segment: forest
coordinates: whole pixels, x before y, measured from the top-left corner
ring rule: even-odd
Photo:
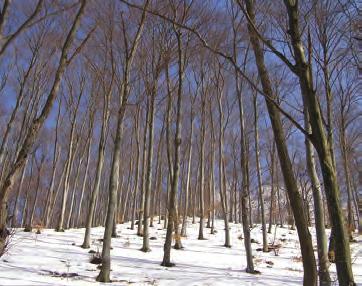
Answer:
[[[21,285],[102,285],[111,281],[115,285],[267,285],[359,285],[362,281],[362,5],[354,0],[89,0],[1,0],[0,5],[0,270],[0,285],[14,285],[17,276],[24,276]],[[50,257],[60,251],[63,270],[57,268]],[[197,272],[188,277],[181,272],[193,270]]]

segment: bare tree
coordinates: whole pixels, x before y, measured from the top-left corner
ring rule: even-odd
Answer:
[[[304,285],[316,285],[317,281],[317,274],[316,265],[311,237],[308,226],[302,200],[298,190],[297,183],[293,173],[292,164],[288,152],[284,133],[279,112],[276,107],[271,101],[271,99],[275,99],[270,80],[269,75],[264,62],[264,54],[261,47],[257,33],[253,25],[255,22],[254,7],[252,1],[246,0],[246,10],[250,21],[248,21],[248,30],[255,57],[256,63],[264,94],[267,94],[266,103],[272,126],[275,140],[283,175],[292,209],[296,223],[302,253],[304,272]],[[242,6],[241,2],[239,6]]]
[[[111,266],[110,256],[111,240],[117,195],[117,186],[119,174],[119,169],[121,150],[121,133],[122,125],[128,99],[130,86],[129,79],[133,61],[140,39],[144,26],[146,18],[146,13],[145,11],[150,1],[146,0],[144,4],[144,8],[141,17],[136,33],[130,45],[128,41],[128,35],[126,35],[126,31],[123,29],[123,35],[125,43],[125,64],[123,72],[120,94],[120,103],[117,115],[116,135],[115,136],[114,147],[109,184],[109,195],[107,215],[106,218],[102,252],[102,266],[99,274],[97,277],[97,281],[102,282],[110,282],[110,264]],[[125,30],[125,25],[125,24],[123,20],[122,25]]]
[[[263,185],[261,175],[260,165],[259,154],[259,142],[258,121],[258,115],[257,96],[255,93],[253,97],[254,115],[254,125],[255,147],[255,151],[256,165],[257,171],[258,187],[259,201],[261,212],[262,231],[263,237],[263,252],[268,252],[267,234],[265,218],[264,207],[263,189]]]
[[[73,22],[69,32],[62,47],[61,54],[53,83],[45,104],[42,109],[40,115],[35,118],[31,123],[24,141],[14,163],[9,170],[5,180],[0,189],[0,202],[1,206],[0,217],[0,230],[1,236],[0,247],[2,248],[7,235],[6,225],[7,217],[7,199],[10,191],[18,172],[23,166],[30,151],[44,122],[49,115],[58,92],[62,76],[68,63],[68,54],[74,39],[74,37],[80,23],[81,17],[84,11],[87,2],[83,0]]]
[[[174,137],[174,150],[173,167],[169,155],[169,160],[171,184],[170,192],[168,200],[168,220],[165,243],[164,244],[164,252],[162,264],[160,265],[170,267],[176,265],[171,262],[171,252],[172,234],[174,229],[178,231],[178,219],[176,198],[177,196],[178,185],[180,169],[180,159],[181,137],[181,130],[182,126],[181,117],[182,108],[183,86],[183,81],[185,69],[185,52],[182,43],[182,32],[177,26],[173,26],[174,33],[177,40],[177,52],[178,74],[177,99],[176,110],[176,129]],[[189,7],[187,3],[183,1],[181,4],[180,8],[182,8],[181,20],[185,20]],[[169,104],[172,103],[171,99],[171,95],[169,92]],[[166,64],[166,73],[168,73],[168,67]],[[178,236],[177,232],[174,236]]]

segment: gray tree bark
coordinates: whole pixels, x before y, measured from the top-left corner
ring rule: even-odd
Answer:
[[[255,93],[253,98],[254,112],[254,127],[255,145],[255,149],[256,165],[257,171],[258,189],[259,199],[261,214],[262,229],[263,239],[263,252],[268,252],[267,232],[265,219],[264,204],[263,191],[263,187],[260,168],[259,152],[259,141],[258,120],[257,96]]]

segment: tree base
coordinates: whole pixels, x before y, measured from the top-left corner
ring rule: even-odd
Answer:
[[[177,265],[175,263],[167,262],[163,262],[162,261],[161,266],[168,267],[173,267]]]
[[[0,230],[0,257],[1,257],[6,253],[9,246],[9,239],[11,234],[9,230],[10,229],[4,228]]]
[[[246,272],[250,274],[255,274],[253,275],[261,274],[261,272],[257,270],[254,270],[246,269]]]
[[[112,282],[109,277],[103,277],[105,276],[100,273],[96,278],[96,281],[99,282],[106,283],[110,283]]]
[[[145,252],[151,252],[151,249],[148,247],[142,247],[140,250],[140,251]]]

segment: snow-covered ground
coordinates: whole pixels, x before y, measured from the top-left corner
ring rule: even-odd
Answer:
[[[223,222],[218,220],[216,225],[218,232],[214,235],[209,234],[210,230],[205,228],[206,240],[197,240],[198,232],[198,225],[189,223],[188,237],[182,239],[184,250],[172,250],[172,260],[176,263],[176,267],[168,268],[160,266],[163,255],[163,247],[165,232],[158,223],[151,230],[151,236],[157,240],[150,240],[152,251],[145,254],[139,250],[142,244],[142,239],[129,229],[129,223],[117,226],[120,237],[112,240],[112,269],[111,276],[114,281],[113,285],[259,285],[302,285],[302,267],[301,258],[296,232],[285,228],[277,228],[275,244],[282,244],[277,257],[274,252],[265,253],[255,250],[262,245],[257,243],[252,243],[255,267],[262,273],[257,275],[247,274],[244,270],[246,265],[243,241],[237,238],[243,232],[240,225],[231,224],[232,248],[223,247],[224,239]],[[72,229],[62,233],[58,233],[53,230],[43,230],[42,234],[28,233],[17,230],[8,253],[0,259],[0,285],[104,285],[95,281],[98,271],[97,266],[89,263],[91,254],[85,249],[79,247],[83,241],[84,229]],[[354,276],[357,284],[362,285],[362,239],[358,236],[357,243],[351,243]],[[99,227],[92,229],[93,250],[101,249],[101,245],[98,239],[102,238],[103,228]],[[252,238],[261,243],[261,232],[260,227],[255,227],[252,231]],[[77,273],[77,277],[63,278],[59,275]],[[330,269],[332,273],[332,279],[336,278],[334,264]],[[274,229],[268,238],[271,243],[274,238]]]

